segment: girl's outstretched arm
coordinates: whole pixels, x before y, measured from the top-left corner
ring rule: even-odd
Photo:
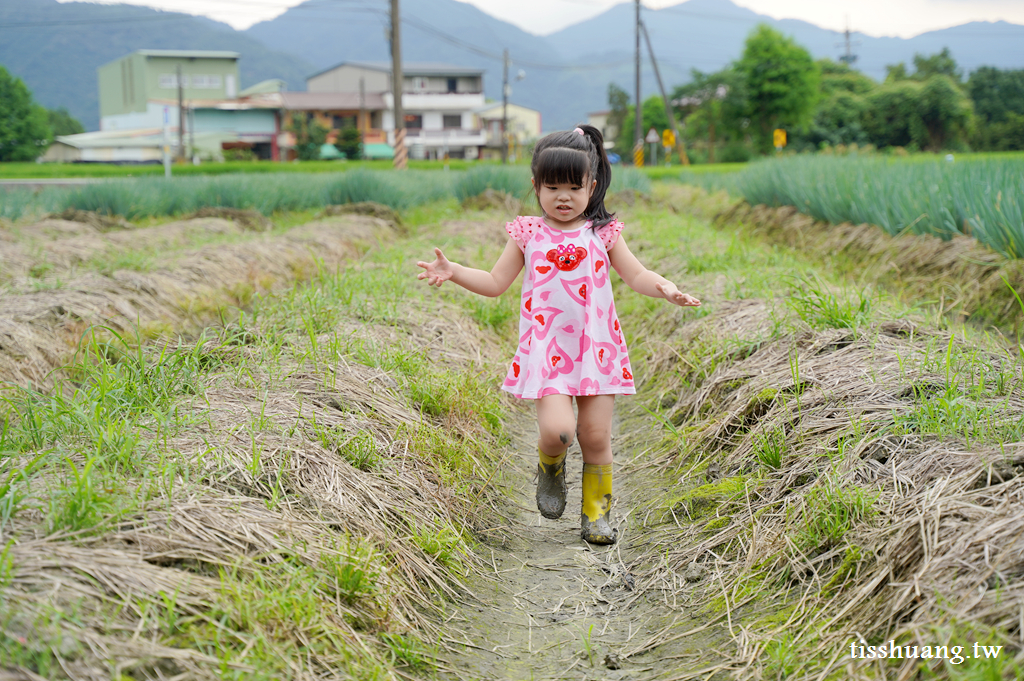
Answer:
[[[416,264],[425,270],[418,275],[418,280],[426,279],[428,284],[440,287],[444,282],[450,280],[472,292],[489,297],[497,297],[506,291],[524,266],[524,256],[514,240],[510,238],[507,242],[503,252],[490,272],[478,269],[470,268],[449,261],[444,255],[440,248],[435,248],[436,259],[430,263],[421,261]]]
[[[621,235],[609,252],[610,263],[626,284],[636,292],[655,298],[663,298],[672,303],[681,306],[700,306],[700,301],[691,295],[680,292],[674,284],[655,272],[646,269],[629,249],[624,239]]]

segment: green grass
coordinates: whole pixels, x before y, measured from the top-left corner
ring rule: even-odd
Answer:
[[[6,386],[0,393],[0,532],[7,538],[13,518],[35,517],[39,533],[75,532],[84,537],[106,534],[120,522],[140,523],[142,515],[236,476],[251,481],[231,489],[257,498],[270,511],[296,504],[292,455],[261,443],[307,439],[390,487],[399,467],[421,467],[461,511],[452,515],[458,527],[442,515],[400,521],[395,539],[454,579],[465,573],[473,545],[464,525],[490,482],[491,451],[504,440],[503,411],[492,373],[485,364],[449,364],[436,358],[438,348],[417,343],[415,333],[434,314],[476,316],[503,334],[515,324],[515,300],[480,302],[479,297],[417,286],[414,263],[431,240],[414,238],[366,253],[345,270],[318,269],[309,280],[271,295],[247,297],[248,310],[223,309],[225,327],[184,340],[170,333],[154,344],[145,329],[125,336],[103,327],[86,336],[65,381],[51,393]],[[395,595],[405,589],[388,545],[348,536],[339,526],[337,550],[302,546],[221,564],[198,559],[174,567],[214,579],[221,586],[213,601],[200,607],[184,603],[176,593],[133,593],[110,611],[75,612],[70,605],[0,598],[0,665],[21,665],[46,678],[59,676],[61,661],[89,654],[65,634],[88,623],[119,632],[126,615],[148,640],[208,655],[219,661],[218,678],[284,679],[310,659],[350,678],[387,679],[398,669],[430,673],[435,655],[430,645],[390,612]],[[347,420],[328,424],[303,413],[291,424],[268,412],[268,394],[296,375],[312,378],[324,396],[334,393],[335,367],[346,363],[381,369],[386,384],[376,388],[417,417],[403,426],[358,404],[338,403]],[[210,388],[255,390],[256,400],[231,428],[246,444],[235,460],[215,447],[191,457],[174,450],[173,440],[184,433],[215,430],[204,410]],[[460,215],[461,207],[450,197],[440,204],[422,205],[402,216],[411,228]],[[11,578],[12,564],[0,544],[0,588]],[[500,245],[487,248],[472,244],[452,248],[453,255],[475,247],[483,258],[495,258]],[[421,593],[440,597],[432,585],[420,584]],[[118,258],[108,258],[95,266],[116,266]],[[503,301],[513,314],[497,309]]]
[[[265,215],[312,210],[328,205],[372,201],[403,211],[452,196],[460,201],[492,188],[528,201],[531,197],[529,168],[521,166],[482,165],[465,171],[435,172],[412,170],[402,173],[361,168],[345,172],[244,174],[238,173],[209,177],[178,177],[167,180],[161,177],[114,179],[74,188],[47,188],[37,192],[25,189],[13,189],[0,193],[0,218],[15,220],[71,208],[124,217],[134,221],[158,217],[188,214],[205,207],[222,207],[255,210]],[[614,172],[610,192],[628,189],[650,193],[650,180],[641,172],[626,168]]]
[[[1024,155],[1012,154],[967,156],[951,163],[932,156],[914,157],[908,160],[876,157],[791,156],[752,163],[741,172],[717,177],[685,174],[679,176],[682,181],[702,185],[709,189],[726,189],[741,196],[751,204],[790,205],[815,218],[836,224],[846,222],[875,224],[893,235],[905,233],[930,234],[945,239],[957,234],[965,234],[1011,258],[1024,257]]]
[[[391,160],[361,160],[357,161],[310,161],[281,163],[266,161],[248,162],[244,161],[206,162],[197,166],[190,164],[173,164],[172,176],[216,175],[246,173],[334,173],[355,170],[373,170],[386,171],[394,169]],[[55,163],[41,164],[26,162],[0,162],[0,179],[67,178],[111,178],[164,176],[164,167],[159,164],[133,165]],[[471,161],[452,159],[447,164],[450,170],[462,170],[483,166],[499,164],[499,161]],[[441,161],[409,160],[408,167],[412,170],[445,170],[445,163]]]

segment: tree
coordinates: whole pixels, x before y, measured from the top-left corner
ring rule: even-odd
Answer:
[[[942,73],[933,75],[923,82],[918,101],[917,111],[927,135],[926,148],[933,151],[962,147],[972,127],[973,117],[973,105],[957,82],[950,76]]]
[[[946,75],[933,75],[925,81],[903,80],[884,84],[867,96],[863,119],[864,128],[872,142],[880,147],[893,146],[908,146],[935,151],[963,146],[971,129],[973,109],[970,101],[958,85]]]
[[[742,140],[744,123],[748,122],[746,116],[747,102],[745,84],[741,75],[733,69],[728,68],[708,75],[693,69],[691,82],[675,89],[672,96],[672,102],[684,119],[686,137],[693,141],[706,140],[708,162],[714,164],[716,148],[721,143],[737,142]]]
[[[60,106],[60,108],[48,111],[48,121],[54,136],[70,135],[84,133],[86,128],[76,119],[72,117],[66,108]]]
[[[347,160],[355,160],[363,158],[363,145],[362,134],[355,126],[348,126],[340,129],[336,140],[335,145],[339,152],[344,153]]]
[[[293,133],[296,139],[296,151],[299,161],[316,160],[320,159],[320,149],[326,141],[329,130],[310,114],[304,115],[300,112],[296,112],[291,115],[288,130]]]
[[[962,81],[962,75],[955,60],[946,46],[939,52],[928,57],[916,52],[913,59],[915,70],[913,74],[908,73],[906,65],[902,63],[886,66],[887,72],[886,83],[895,82],[908,79],[920,81],[924,81],[936,75],[946,76],[958,84]]]
[[[915,54],[914,59],[915,71],[914,78],[918,80],[925,80],[935,75],[941,75],[946,76],[955,82],[960,83],[962,79],[962,75],[948,48],[944,47],[941,52],[927,57],[920,54]]]
[[[0,161],[33,161],[42,154],[53,139],[46,110],[33,102],[31,93],[21,79],[12,76],[4,67],[0,66]]]
[[[1024,70],[1002,70],[992,67],[982,67],[971,73],[967,83],[967,89],[974,104],[977,121],[976,133],[972,139],[972,146],[978,149],[998,151],[1024,149]]]
[[[653,95],[643,101],[642,112],[642,128],[644,135],[653,126],[660,135],[661,131],[670,127],[668,117],[664,107],[664,102],[660,95]],[[633,107],[629,107],[623,121],[622,131],[618,136],[615,151],[625,158],[631,156],[634,142],[632,131],[634,130],[635,122]]]
[[[1002,123],[1010,113],[1024,115],[1024,69],[1010,70],[1001,70],[994,67],[982,67],[971,73],[967,83],[968,93],[973,101],[977,116],[985,123]]]
[[[813,150],[826,146],[849,145],[853,144],[864,145],[871,142],[863,127],[862,119],[866,105],[864,96],[879,86],[868,77],[852,69],[846,64],[834,62],[828,59],[821,59],[817,63],[821,72],[820,90],[822,97],[815,109],[813,120],[808,130],[790,135],[789,147],[799,150]]]
[[[776,128],[803,128],[811,122],[818,95],[820,76],[819,68],[806,50],[765,24],[761,24],[748,36],[743,54],[735,67],[744,76],[748,97],[748,113],[753,122],[761,150],[767,152],[772,148],[772,131]]]

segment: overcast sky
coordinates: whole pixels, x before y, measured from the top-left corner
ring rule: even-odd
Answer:
[[[733,0],[737,4],[772,17],[801,19],[829,29],[843,30],[848,19],[852,30],[875,36],[891,36],[910,37],[924,32],[969,22],[1003,20],[1024,25],[1024,0]],[[469,0],[471,4],[496,17],[514,24],[531,33],[545,35],[593,16],[618,3],[621,0]],[[225,22],[239,29],[245,29],[257,22],[275,17],[303,0],[134,0],[129,3],[202,15]],[[679,4],[678,0],[643,0],[644,7],[659,8]],[[340,0],[354,3],[360,0]]]

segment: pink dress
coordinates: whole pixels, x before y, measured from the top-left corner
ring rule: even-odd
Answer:
[[[521,398],[534,399],[553,394],[580,396],[611,394],[636,394],[625,341],[615,309],[609,277],[609,251],[617,240],[623,225],[616,220],[593,231],[588,221],[580,230],[564,231],[549,227],[542,218],[520,216],[505,226],[524,254],[525,264],[520,310],[519,345],[501,389]]]

